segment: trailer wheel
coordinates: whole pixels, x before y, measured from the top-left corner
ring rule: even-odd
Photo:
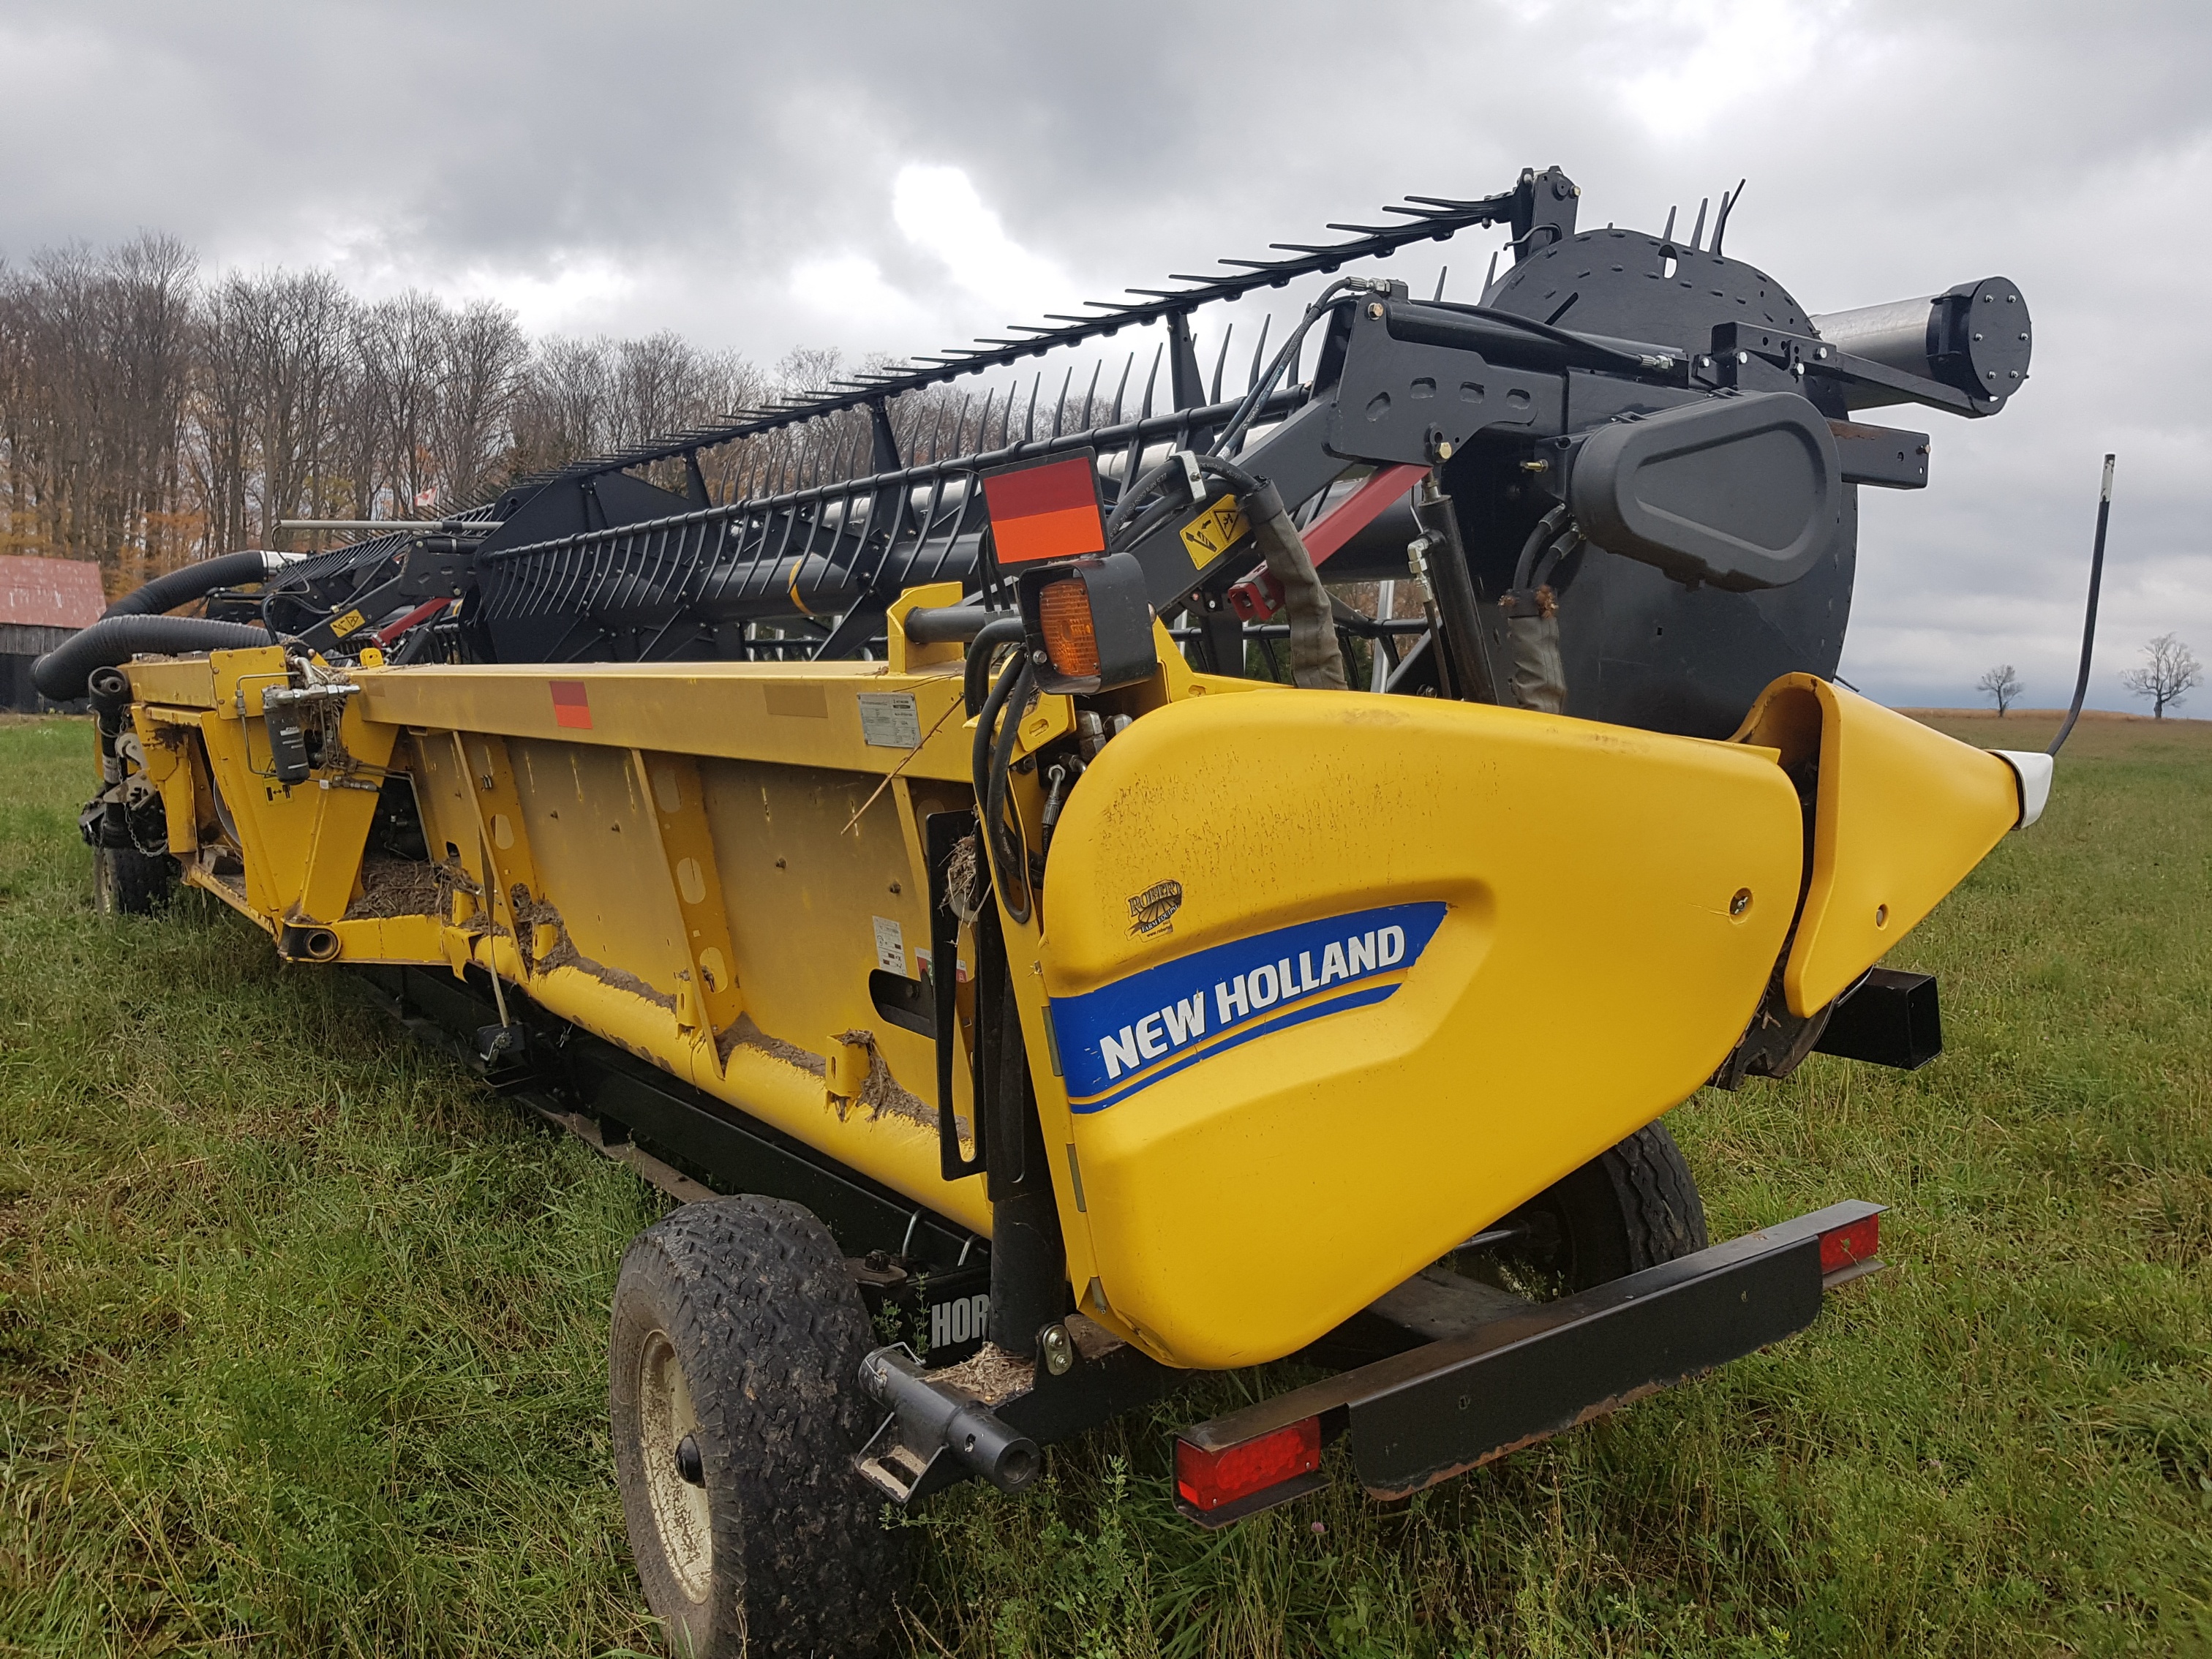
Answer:
[[[1543,1297],[1582,1291],[1705,1248],[1709,1242],[1705,1213],[1693,1176],[1671,1134],[1656,1122],[1641,1129],[1554,1184],[1498,1224],[1502,1228],[1520,1230],[1521,1237],[1493,1252],[1493,1262],[1510,1287]]]
[[[863,1652],[873,1645],[904,1583],[904,1545],[881,1522],[882,1498],[852,1465],[876,1421],[858,1386],[860,1359],[876,1344],[862,1303],[828,1230],[806,1209],[781,1200],[747,1195],[684,1206],[633,1240],[623,1259],[613,1303],[609,1390],[616,1468],[632,1550],[650,1608],[667,1624],[672,1652],[692,1657]]]
[[[147,854],[128,848],[98,847],[94,849],[94,908],[103,915],[150,914],[166,905],[176,881],[176,865],[167,854]]]

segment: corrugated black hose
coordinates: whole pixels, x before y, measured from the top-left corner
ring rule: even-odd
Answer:
[[[36,660],[31,672],[33,684],[41,694],[53,702],[70,702],[86,696],[88,677],[97,668],[122,665],[137,654],[172,654],[268,646],[271,641],[269,633],[259,626],[199,618],[143,614],[111,615],[83,629]]]
[[[103,613],[104,618],[161,614],[201,598],[220,587],[258,583],[287,562],[287,556],[249,550],[201,560],[155,578],[112,603]]]

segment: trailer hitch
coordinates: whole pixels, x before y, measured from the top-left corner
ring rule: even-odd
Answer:
[[[981,1476],[1004,1492],[1017,1492],[1031,1482],[1042,1467],[1037,1443],[1004,1423],[983,1401],[954,1386],[925,1376],[922,1364],[903,1343],[878,1349],[867,1355],[860,1369],[862,1391],[891,1413],[856,1460],[861,1473],[902,1505],[919,1495],[933,1467],[948,1455],[964,1474]]]

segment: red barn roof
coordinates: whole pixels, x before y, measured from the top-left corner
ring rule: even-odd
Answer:
[[[0,556],[0,625],[82,628],[99,619],[106,605],[97,565],[90,562],[15,556]]]

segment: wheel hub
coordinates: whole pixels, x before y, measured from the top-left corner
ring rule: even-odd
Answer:
[[[641,1353],[638,1392],[641,1462],[650,1506],[667,1561],[684,1593],[693,1601],[703,1601],[708,1593],[712,1568],[710,1516],[702,1459],[696,1437],[699,1419],[672,1340],[657,1329],[649,1334]]]

